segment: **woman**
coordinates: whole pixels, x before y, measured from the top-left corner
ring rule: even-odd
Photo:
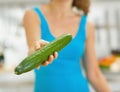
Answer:
[[[43,63],[40,67],[40,69],[35,69],[35,92],[89,92],[88,82],[86,78],[84,78],[80,65],[80,60],[82,57],[84,53],[86,53],[87,61],[86,63],[87,77],[89,81],[93,86],[97,92],[110,92],[110,90],[105,79],[102,74],[98,66],[97,60],[94,47],[94,29],[93,25],[87,22],[87,16],[89,8],[89,0],[51,0],[49,3],[40,7],[37,7],[32,10],[28,10],[25,15],[24,18],[24,24],[29,50],[29,54],[30,54],[34,51],[39,49],[46,44],[47,44],[47,40],[49,42],[53,40],[57,37],[63,34],[68,33],[72,34],[73,38],[70,44],[61,51],[59,53],[59,57],[57,52],[54,53],[54,55],[50,55],[49,59]],[[73,11],[72,9],[74,6],[78,8],[79,9],[83,10],[84,14],[85,15],[81,15]]]

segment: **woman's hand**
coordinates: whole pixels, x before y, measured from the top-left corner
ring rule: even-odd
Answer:
[[[38,50],[44,46],[49,43],[50,42],[48,42],[44,40],[38,40],[40,41],[36,41],[34,47],[32,51],[29,52],[31,53]],[[54,52],[54,54],[49,56],[49,59],[43,63],[42,62],[42,66],[46,66],[52,63],[52,61],[58,57],[58,53],[56,52]],[[39,69],[41,67],[39,66],[36,68]]]

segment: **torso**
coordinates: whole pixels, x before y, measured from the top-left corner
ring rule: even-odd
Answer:
[[[70,33],[73,35],[74,39],[64,48],[59,52],[59,56],[53,63],[48,66],[44,67],[42,66],[41,65],[40,70],[35,70],[36,77],[35,84],[35,92],[81,92],[81,90],[84,92],[89,92],[88,83],[86,79],[84,78],[80,64],[80,60],[82,57],[85,51],[86,35],[86,28],[85,30],[86,24],[86,16],[81,16],[73,12],[72,14],[63,18],[58,18],[48,10],[46,6],[44,6],[39,9],[35,10],[39,17],[42,21],[41,22],[40,29],[41,27],[41,39],[43,39],[49,41],[55,40],[54,39],[52,36],[56,37],[62,34],[66,33]],[[46,22],[44,18],[43,19],[43,15],[46,19],[48,23],[47,25]],[[41,15],[41,10],[43,14],[42,17]],[[82,23],[81,21],[82,18]],[[49,24],[49,28],[48,26]]]
[[[47,22],[52,35],[55,37],[57,37],[63,34],[68,33],[72,34],[73,37],[75,37],[79,28],[79,24],[81,19],[81,16],[73,11],[73,13],[71,15],[63,17],[58,18],[53,14],[52,14],[47,5],[45,5],[40,8],[40,9],[45,17],[45,18]]]

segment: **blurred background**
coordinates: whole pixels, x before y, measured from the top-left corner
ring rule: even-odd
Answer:
[[[34,7],[35,6],[39,6],[48,2],[50,0],[0,0],[0,92],[33,92],[34,82],[34,72],[32,71],[28,73],[18,76],[15,75],[13,71],[16,65],[23,59],[27,56],[27,52],[28,48],[27,47],[24,29],[22,23],[22,19],[26,10]],[[94,23],[96,29],[95,36],[96,39],[95,44],[96,51],[98,59],[99,65],[113,92],[120,92],[120,86],[119,88],[120,82],[120,0],[92,0],[91,7],[89,15],[88,20]],[[94,91],[91,86],[91,92],[95,92]]]

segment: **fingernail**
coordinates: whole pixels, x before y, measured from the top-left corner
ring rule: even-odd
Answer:
[[[47,66],[49,63],[50,62],[46,62]]]

